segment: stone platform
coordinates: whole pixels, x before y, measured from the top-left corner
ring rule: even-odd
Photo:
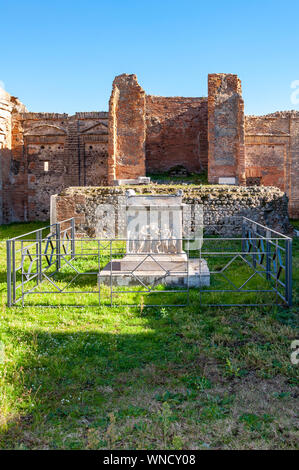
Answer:
[[[110,277],[112,277],[112,285],[117,286],[136,286],[144,284],[149,287],[160,284],[169,286],[182,287],[186,287],[189,281],[189,287],[210,286],[210,274],[206,260],[197,258],[187,260],[186,253],[174,254],[141,254],[127,254],[121,259],[114,259],[103,268],[98,275],[98,280],[99,284],[110,285]]]
[[[131,185],[147,185],[151,183],[151,181],[150,177],[140,176],[139,177],[132,179],[117,179],[113,180],[113,184],[114,186]]]

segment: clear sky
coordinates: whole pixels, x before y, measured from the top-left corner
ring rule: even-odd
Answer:
[[[299,109],[299,105],[291,101],[291,83],[299,79],[299,0],[220,0],[84,0],[15,0],[11,2],[0,0],[0,35],[1,39],[0,80],[8,92],[20,98],[30,111],[66,112],[72,114],[77,111],[107,110],[113,77],[121,73],[135,73],[146,93],[167,96],[207,96],[207,74],[216,72],[237,73],[242,81],[246,114],[261,114],[286,109]]]

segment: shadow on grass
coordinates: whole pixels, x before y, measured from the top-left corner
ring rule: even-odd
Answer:
[[[128,333],[119,333],[117,325],[114,332],[107,333],[98,331],[85,325],[80,325],[86,331],[66,332],[61,331],[48,333],[40,329],[28,331],[18,328],[12,328],[10,332],[11,338],[17,338],[17,343],[23,345],[28,352],[16,361],[15,370],[20,371],[19,375],[15,373],[7,377],[19,402],[18,410],[19,418],[8,421],[7,429],[2,432],[0,439],[0,448],[13,448],[21,444],[27,448],[39,448],[45,446],[52,448],[64,446],[61,434],[66,435],[74,428],[81,427],[99,426],[105,428],[109,423],[109,411],[118,412],[122,407],[135,406],[143,397],[143,393],[152,395],[150,400],[154,400],[156,387],[169,379],[168,369],[171,364],[171,373],[173,377],[186,368],[186,354],[190,351],[190,347],[167,320],[156,319],[153,313],[144,319],[142,329],[132,323],[127,327]],[[55,428],[54,437],[46,438],[48,430]],[[147,367],[151,367],[153,371],[150,376],[145,371]],[[105,322],[103,315],[99,315],[99,322]],[[56,432],[61,435],[55,437]],[[129,332],[135,329],[134,333]]]

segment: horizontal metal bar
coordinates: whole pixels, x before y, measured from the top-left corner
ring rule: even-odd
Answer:
[[[32,305],[35,307],[52,308],[61,308],[62,306],[68,308],[99,308],[99,304],[95,304],[89,304],[88,306],[80,304],[66,304],[58,305],[40,304],[36,304]],[[145,304],[144,307],[186,307],[189,305],[185,304],[168,304],[170,305],[164,304],[165,305],[159,304],[150,304],[152,305]],[[139,304],[126,304],[112,305],[111,307],[110,303],[108,304],[104,304],[102,305],[106,307],[108,306],[112,308],[129,307],[135,308],[139,308]],[[13,307],[18,308],[18,307],[23,308],[23,306],[17,305],[14,304]],[[23,299],[21,297],[18,301]]]
[[[266,290],[259,289],[253,290],[255,289],[250,290],[240,289],[200,289],[201,294],[202,293],[213,292],[220,292],[224,293],[229,292],[243,293],[254,292],[276,292],[276,289],[272,289]]]
[[[263,240],[271,242],[272,241],[280,241],[293,240],[289,237],[285,238],[273,237],[269,238],[251,237],[208,237],[202,236],[204,237],[197,237],[172,238],[171,241],[180,241],[187,242],[199,240],[204,240],[207,244],[207,242],[212,241],[220,243],[224,241],[231,241],[254,240]],[[144,239],[122,238],[109,239],[89,238],[75,238],[75,242],[80,242],[91,243],[98,242],[102,243],[109,242],[117,242],[136,241],[134,242],[143,241],[169,241],[169,238],[150,238]],[[27,239],[19,241],[28,242],[36,242],[36,239]],[[44,244],[47,240],[48,235],[47,237],[40,239]],[[51,241],[56,241],[58,240],[51,235]],[[66,242],[71,240],[72,238],[63,240]],[[19,237],[24,237],[29,234],[25,234]],[[16,239],[13,238],[8,240],[12,241]],[[277,246],[282,249],[283,247]],[[6,242],[4,240],[2,243]]]
[[[267,254],[267,252],[263,252],[257,251],[256,252],[252,251],[248,252],[248,251],[227,252],[228,251],[222,252],[224,251],[212,252],[209,251],[205,252],[202,248],[201,250],[201,254],[204,255],[211,255],[215,256],[220,255],[226,256],[239,255],[249,256],[254,254],[259,255],[263,254]]]
[[[265,255],[269,252],[263,251],[265,252],[257,251],[240,251],[228,252],[218,251],[214,252],[206,251],[200,249],[201,255],[217,256],[218,255],[226,256],[239,255],[249,256],[254,254],[257,255]],[[150,255],[154,257],[157,256],[159,257],[162,256],[168,257],[171,253],[144,252],[136,253],[121,251],[123,252],[117,251],[113,251],[112,254],[116,256],[116,255],[137,256],[137,255],[144,256],[148,256]],[[99,250],[95,249],[96,253],[83,253],[76,251],[76,255],[72,259],[79,258],[85,256],[97,256]],[[57,254],[54,251],[53,257],[55,253],[55,257],[63,257],[72,256],[71,252],[67,253],[63,253]],[[50,257],[52,253],[41,253],[41,256],[46,257]],[[186,254],[186,250],[181,252],[173,253],[176,255],[180,255]],[[32,255],[23,253],[23,257],[32,257]],[[104,259],[105,255],[106,257],[105,252],[101,254]],[[285,268],[285,265],[279,265],[284,268]],[[195,259],[199,257],[194,257],[190,259]],[[190,251],[199,251],[198,249]],[[36,256],[33,261],[37,259]],[[110,253],[107,251],[108,255]]]
[[[169,308],[168,307],[174,308],[172,307],[186,307],[188,306],[187,302],[186,304],[144,304],[143,306],[144,308],[153,307],[161,307],[165,308],[165,307]],[[138,308],[139,306],[139,304],[112,304],[111,306],[112,308],[131,307]],[[110,306],[110,304],[103,304],[103,306]]]
[[[30,295],[39,294],[80,294],[97,294],[98,296],[98,289],[94,291],[53,291],[30,291],[24,292],[24,296],[30,294]],[[39,286],[34,286],[37,287]]]
[[[70,308],[85,308],[87,307],[86,305],[74,304],[64,304],[56,305],[42,304],[36,303],[38,304],[19,306],[21,305],[15,305],[14,303],[13,307],[18,308],[25,308],[30,306],[46,308],[59,308],[63,307]],[[89,307],[94,308],[99,308],[99,304],[98,303],[96,304],[89,304],[88,307],[89,309]],[[17,300],[19,301],[23,299],[21,298]]]
[[[188,288],[187,290],[166,290],[160,291],[162,290],[156,291],[152,290],[142,291],[111,291],[112,294],[126,294],[131,293],[138,294],[143,293],[150,294],[154,294],[161,293],[159,294],[170,293],[176,293],[180,294],[181,293],[185,293],[189,292]]]
[[[24,237],[38,232],[39,232],[50,228],[56,226],[56,223],[54,224],[52,224],[42,227],[41,228],[27,233],[10,239],[8,239],[12,241],[19,240]],[[60,224],[67,222],[73,219],[71,218],[65,220],[64,221],[58,222],[57,223]]]
[[[205,304],[201,303],[200,306],[203,307],[256,307],[269,306],[273,307],[274,304],[273,303],[268,303],[250,304]],[[285,304],[275,304],[277,306],[285,306]]]

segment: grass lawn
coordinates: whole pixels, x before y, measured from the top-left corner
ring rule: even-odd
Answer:
[[[169,175],[169,171],[164,173],[155,173],[149,174],[150,178],[153,183],[157,182],[161,184],[180,184],[185,183],[183,184],[200,185],[208,185],[207,173],[203,172],[199,174],[192,173],[187,176]]]
[[[0,244],[1,313],[0,318],[0,448],[7,449],[294,449],[299,447],[298,420],[298,366],[290,362],[291,340],[298,339],[299,269],[299,239],[294,242],[294,307],[288,310],[281,307],[227,308],[200,308],[197,292],[191,292],[190,306],[181,308],[145,308],[142,303],[137,308],[83,307],[42,308],[32,305],[7,309],[6,304],[6,270],[5,243]],[[39,228],[43,223],[0,226],[1,240]],[[55,294],[48,294],[46,301],[52,303]]]

